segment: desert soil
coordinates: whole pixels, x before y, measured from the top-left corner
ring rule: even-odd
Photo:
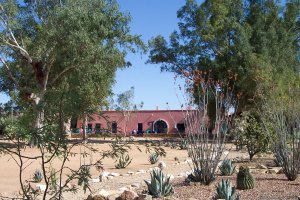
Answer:
[[[130,157],[134,159],[126,169],[115,169],[115,159],[107,158],[103,160],[103,167],[106,172],[114,172],[122,175],[108,181],[91,183],[92,194],[98,194],[101,189],[108,191],[117,190],[123,187],[129,187],[134,184],[140,185],[139,191],[145,190],[146,186],[143,180],[150,179],[149,170],[157,166],[157,164],[151,165],[148,160],[149,153],[145,152],[146,148],[142,145],[136,144],[131,144],[131,149],[129,152]],[[190,166],[185,162],[188,158],[186,150],[173,149],[165,147],[167,153],[166,157],[159,158],[168,165],[163,171],[175,177],[174,181],[175,193],[172,197],[174,199],[212,199],[215,193],[216,186],[222,177],[218,176],[216,181],[211,186],[203,186],[199,185],[195,186],[187,185],[184,181],[183,174],[191,170]],[[293,182],[287,181],[284,175],[254,173],[257,180],[257,185],[255,189],[246,191],[238,191],[241,195],[242,199],[290,199],[296,199],[300,194],[300,182],[299,178]],[[19,196],[20,191],[19,180],[19,169],[14,158],[7,155],[1,155],[0,160],[0,199],[7,197],[13,198]],[[67,162],[67,166],[73,169],[77,168],[82,164],[88,164],[97,160],[100,156],[94,153],[92,155],[84,158],[77,155],[73,157]],[[41,168],[40,160],[26,161],[26,167],[23,172],[24,176],[24,180],[31,180],[34,171]],[[228,158],[247,158],[247,152],[238,152],[234,150],[235,146],[230,144],[225,147],[229,150]],[[109,150],[109,143],[99,140],[95,140],[88,144],[101,151]],[[86,199],[89,193],[84,193],[81,189],[75,195],[66,193],[64,198],[76,200]],[[257,159],[255,162],[247,164],[254,166],[260,163],[268,164],[272,160],[272,155],[264,155],[263,158]],[[26,148],[23,153],[31,156],[38,155],[38,149],[34,148]],[[97,179],[101,173],[92,167],[92,178]],[[86,151],[83,146],[73,149],[74,154]],[[55,168],[60,165],[61,161],[57,159],[52,163]],[[236,174],[230,177],[224,177],[231,180],[234,186]],[[174,160],[174,156],[178,158],[179,162]],[[133,175],[128,175],[128,172],[133,172]],[[142,151],[141,153],[137,148],[138,146]],[[146,172],[138,172],[143,169]]]

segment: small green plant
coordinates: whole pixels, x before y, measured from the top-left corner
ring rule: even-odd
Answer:
[[[34,171],[36,172],[33,173],[33,181],[37,183],[40,183],[43,179],[43,174],[41,170],[38,169]]]
[[[122,155],[117,159],[119,160],[116,160],[116,165],[114,166],[118,169],[125,168],[130,164],[132,160],[129,156],[128,153],[126,156]]]
[[[172,142],[170,147],[173,149],[176,149],[177,147],[177,143],[176,142]]]
[[[229,159],[225,159],[222,163],[220,167],[219,168],[222,176],[230,176],[235,172],[235,168],[237,168],[231,163],[233,162]]]
[[[157,163],[159,159],[158,158],[158,154],[154,153],[152,153],[152,155],[151,153],[149,157],[149,161],[152,165],[153,164]]]
[[[182,140],[179,145],[179,148],[182,150],[187,150],[188,144],[186,140]]]
[[[222,181],[218,184],[217,189],[217,195],[216,193],[215,199],[219,199],[232,200],[239,200],[240,198],[240,197],[236,192],[236,191],[235,187],[232,187],[230,181],[227,179],[225,182],[222,178]]]
[[[249,168],[246,166],[241,166],[237,175],[237,189],[245,190],[248,189],[253,189],[255,186],[255,179],[250,172]]]
[[[170,177],[166,177],[163,173],[162,170],[154,170],[150,173],[151,177],[151,181],[150,182],[145,180],[145,182],[147,185],[149,194],[156,198],[168,196],[174,193],[174,190],[172,185],[170,182]]]

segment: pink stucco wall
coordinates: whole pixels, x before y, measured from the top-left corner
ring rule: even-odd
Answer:
[[[130,133],[134,130],[138,131],[138,124],[140,124],[140,128],[145,132],[148,130],[153,131],[157,131],[159,126],[157,121],[162,120],[167,124],[167,133],[177,133],[176,125],[179,124],[184,125],[184,111],[180,110],[144,110],[140,111],[131,111],[127,112],[113,111],[103,111],[102,115],[95,114],[91,116],[86,125],[92,126],[93,131],[97,125],[101,124],[101,129],[105,129],[112,130],[112,124],[114,121],[117,125],[117,133]],[[82,127],[82,120],[80,120],[76,123],[78,128]]]

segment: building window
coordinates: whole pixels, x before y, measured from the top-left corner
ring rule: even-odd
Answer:
[[[182,123],[177,123],[176,128],[177,126],[177,130],[180,132],[178,133],[184,133],[185,131],[185,125]]]
[[[117,133],[117,122],[112,122],[112,133]]]

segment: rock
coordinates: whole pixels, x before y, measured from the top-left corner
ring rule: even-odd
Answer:
[[[109,180],[113,179],[113,176],[107,176],[108,181]]]
[[[268,170],[266,169],[252,169],[254,170],[249,170],[254,173],[259,173],[263,174],[267,173]]]
[[[100,178],[95,178],[91,180],[92,183],[96,183],[100,182]]]
[[[103,189],[102,188],[98,194],[104,196],[104,197],[108,197],[110,193],[107,191]]]
[[[46,185],[44,184],[38,184],[36,185],[36,189],[37,189],[41,191],[45,191],[46,189]]]
[[[174,176],[171,174],[167,174],[167,177],[170,177],[170,181],[173,181],[174,180]]]
[[[139,198],[139,196],[133,191],[129,190],[125,190],[116,200],[138,200]]]
[[[110,173],[111,176],[116,177],[121,175],[118,173]]]
[[[139,198],[139,200],[152,200],[152,196],[148,194],[138,194]]]
[[[115,200],[120,196],[117,194],[112,194],[108,196],[107,199],[108,200]]]
[[[91,199],[94,200],[107,200],[107,198],[101,195],[96,195]]]
[[[130,190],[126,187],[122,187],[117,190],[122,193],[123,192],[127,190]]]
[[[129,171],[128,170],[127,174],[131,175],[135,174],[135,172]]]
[[[93,199],[92,195],[89,195],[86,200],[93,200]]]
[[[162,161],[161,160],[158,164],[158,168],[160,168],[162,170],[167,167],[166,163]]]
[[[281,166],[277,173],[278,174],[283,174],[284,172],[283,173],[283,168]],[[299,198],[299,200],[300,200],[300,199]]]
[[[119,176],[130,176],[130,174],[122,174]]]
[[[137,188],[140,188],[140,184],[138,183],[134,183],[130,185],[132,186],[131,187],[139,189]]]
[[[139,170],[136,172],[145,173],[145,170],[141,169],[142,170]]]
[[[273,169],[270,169],[266,171],[268,172],[266,173],[271,174],[277,174],[277,171]]]
[[[268,169],[265,165],[261,164],[258,164],[257,167],[259,169]]]
[[[109,174],[109,172],[104,171],[99,175],[99,179],[101,183],[102,182],[107,179],[107,178]]]

